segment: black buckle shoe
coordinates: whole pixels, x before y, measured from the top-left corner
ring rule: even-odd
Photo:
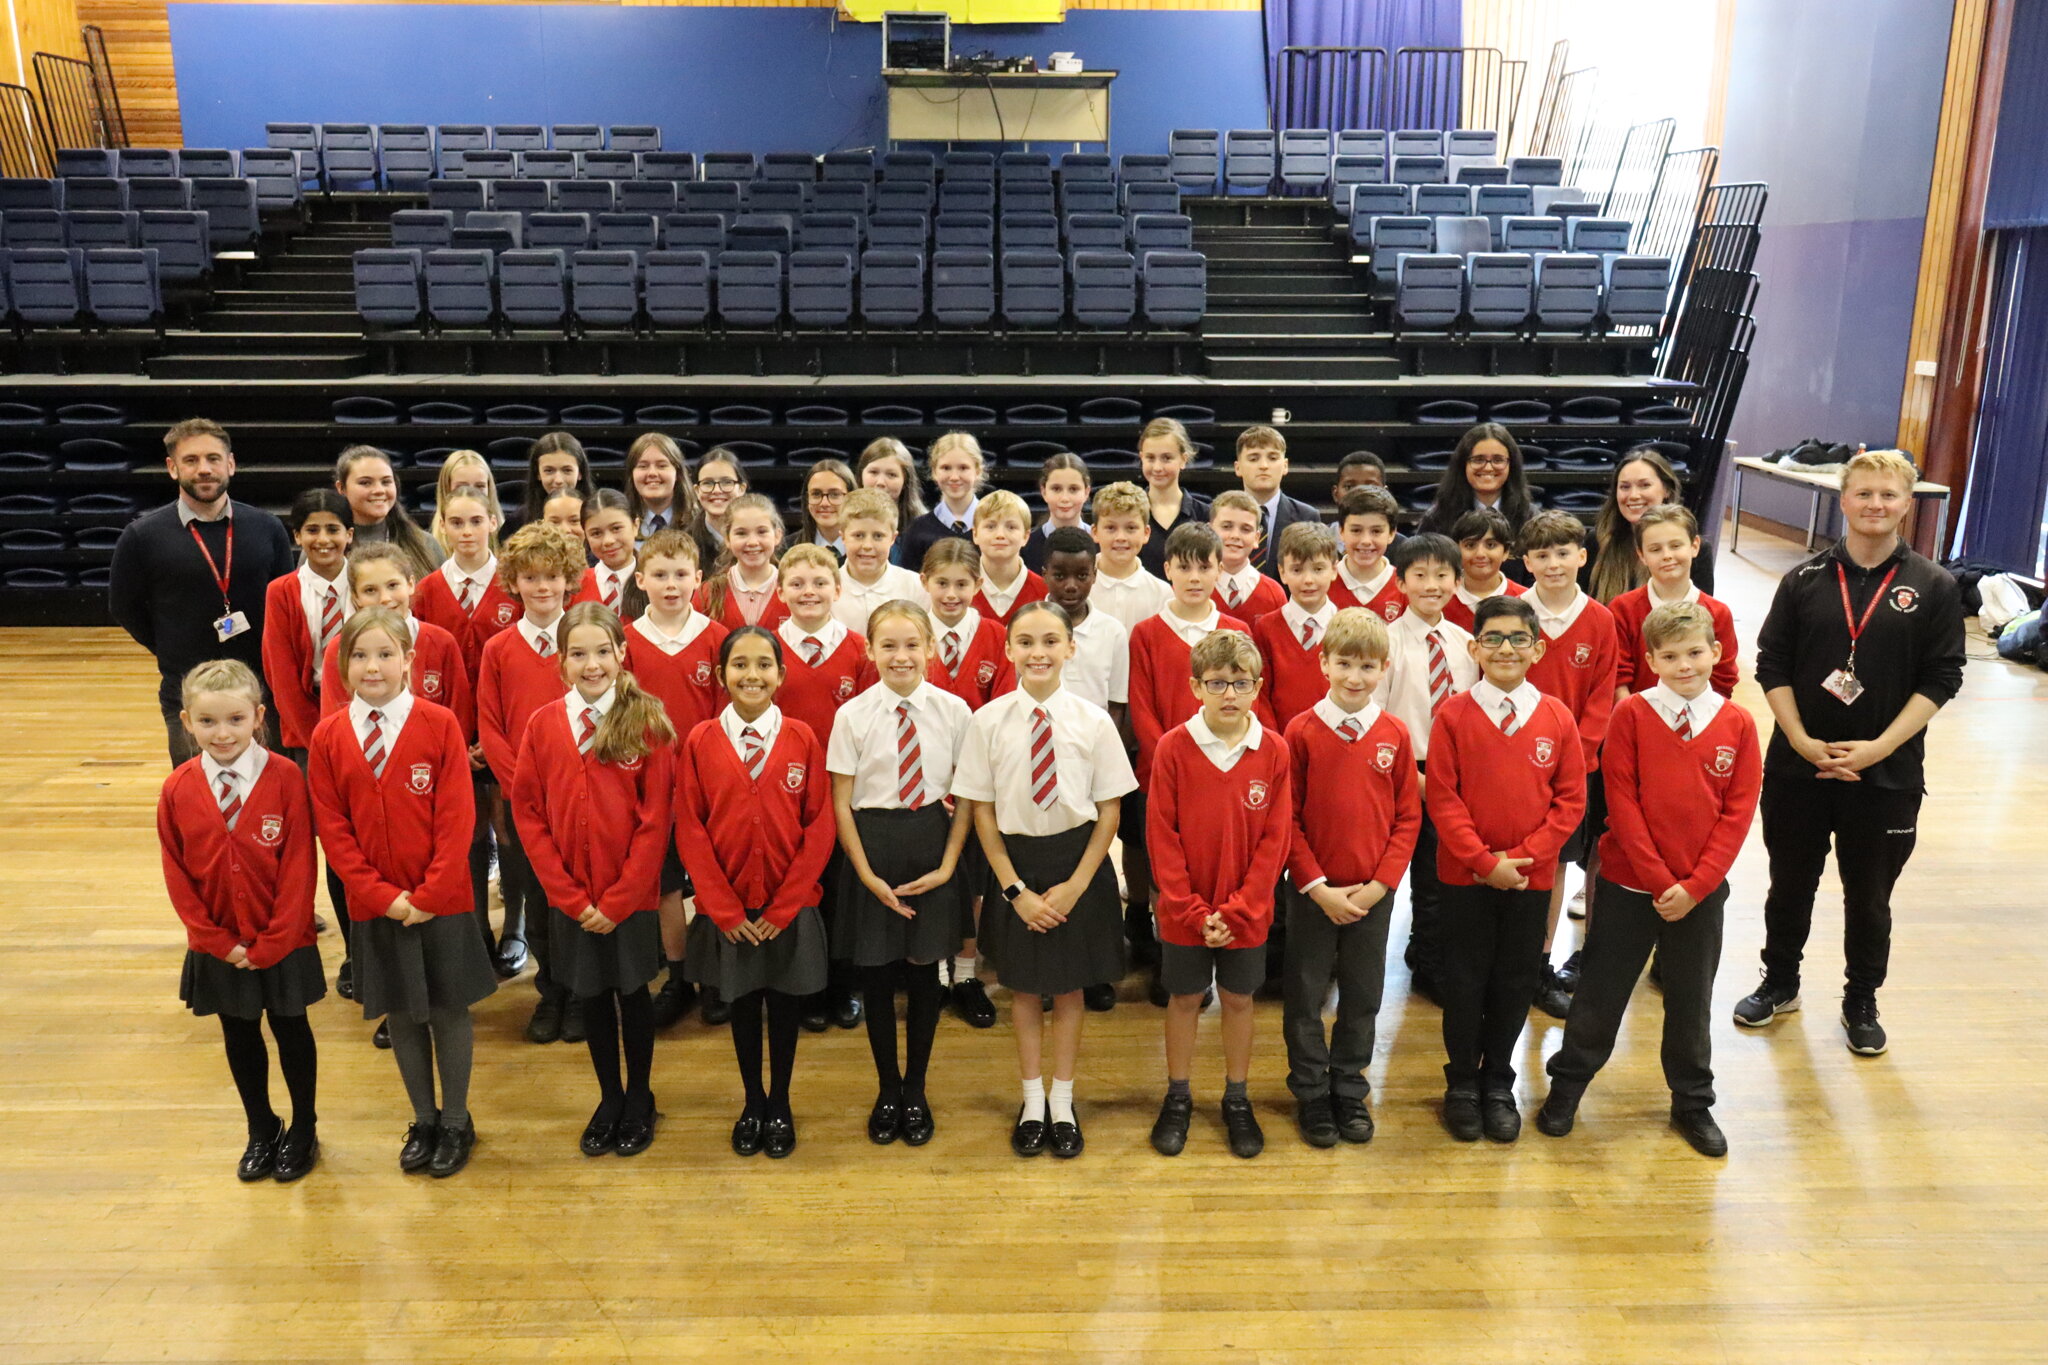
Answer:
[[[274,1177],[278,1183],[292,1183],[302,1178],[311,1171],[317,1162],[319,1150],[317,1134],[313,1126],[309,1125],[302,1130],[296,1128],[286,1131],[277,1149]]]
[[[1521,1118],[1512,1092],[1490,1090],[1483,1095],[1480,1106],[1483,1132],[1488,1139],[1497,1143],[1512,1143],[1518,1139],[1521,1129]]]
[[[271,1177],[275,1171],[279,1145],[284,1135],[281,1119],[268,1135],[250,1137],[237,1167],[237,1178],[244,1183],[251,1183]]]
[[[622,1158],[634,1157],[644,1152],[652,1144],[659,1117],[654,1096],[650,1093],[637,1103],[630,1096],[616,1131],[615,1153]]]
[[[1192,1097],[1169,1091],[1165,1096],[1150,1135],[1151,1146],[1161,1155],[1171,1157],[1179,1155],[1184,1149],[1189,1130],[1193,1106]]]
[[[899,1095],[892,1091],[882,1091],[871,1109],[867,1124],[867,1133],[870,1141],[878,1145],[886,1145],[894,1142],[900,1134],[902,1123],[902,1112]]]
[[[763,1152],[772,1159],[782,1159],[792,1154],[797,1144],[797,1135],[792,1116],[777,1115],[768,1119],[764,1128]]]
[[[584,1129],[579,1142],[579,1148],[586,1157],[597,1157],[611,1153],[616,1148],[621,1104],[609,1102],[601,1102]]]
[[[492,959],[493,969],[500,979],[510,979],[517,976],[530,961],[530,951],[522,934],[510,934],[500,940]]]
[[[1371,1142],[1377,1129],[1365,1099],[1334,1095],[1332,1100],[1338,1137],[1347,1143],[1364,1144]]]
[[[1669,1122],[1696,1152],[1711,1158],[1726,1157],[1728,1150],[1727,1140],[1708,1108],[1696,1108],[1681,1111],[1673,1109]]]
[[[467,1121],[458,1128],[444,1124],[440,1127],[438,1141],[428,1169],[430,1174],[437,1179],[450,1177],[462,1170],[469,1161],[477,1139],[474,1121]]]
[[[430,1164],[439,1141],[439,1130],[437,1124],[416,1121],[407,1128],[399,1159],[401,1172],[415,1173],[424,1169]]]
[[[746,1158],[762,1152],[765,1135],[765,1124],[761,1114],[751,1109],[746,1109],[735,1123],[731,1136],[731,1145],[736,1154]]]
[[[908,1146],[917,1147],[930,1143],[935,1133],[935,1121],[928,1105],[923,1096],[906,1099],[902,1107],[899,1129],[902,1140]]]
[[[1020,1157],[1035,1157],[1044,1151],[1047,1144],[1048,1126],[1043,1119],[1026,1119],[1021,1108],[1011,1136],[1011,1145],[1014,1153]]]
[[[973,978],[955,982],[950,990],[950,1003],[955,1013],[970,1026],[977,1029],[988,1029],[996,1023],[997,1014],[982,982]]]
[[[693,984],[672,972],[654,998],[652,1006],[654,1026],[660,1030],[667,1030],[688,1015],[697,1002],[698,992]]]
[[[1539,1131],[1550,1137],[1559,1138],[1569,1135],[1574,1128],[1576,1114],[1583,1092],[1554,1083],[1535,1117],[1535,1125]]]
[[[1453,1138],[1462,1142],[1475,1142],[1483,1133],[1477,1089],[1460,1086],[1448,1090],[1443,1101],[1441,1118],[1444,1126]]]
[[[1232,1154],[1242,1159],[1254,1158],[1262,1153],[1264,1146],[1264,1136],[1249,1098],[1226,1097],[1222,1102],[1222,1114]]]

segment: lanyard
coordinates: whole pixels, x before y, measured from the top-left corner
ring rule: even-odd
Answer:
[[[203,556],[222,594],[224,612],[230,610],[229,590],[231,578],[234,541],[234,524],[230,516],[226,530],[225,566],[217,564],[197,528],[196,522],[188,523],[187,528]]]
[[[1894,565],[1877,587],[1859,619],[1853,614],[1845,570],[1838,562],[1837,570],[1844,614],[1850,640],[1849,663],[1848,671],[1853,674],[1857,645],[1875,610],[1897,573],[1898,566]]]

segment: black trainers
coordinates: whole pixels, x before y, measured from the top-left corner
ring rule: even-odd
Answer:
[[[1313,1148],[1326,1148],[1334,1147],[1340,1138],[1332,1100],[1330,1096],[1314,1096],[1299,1100],[1297,1104],[1297,1124],[1304,1141]]]
[[[1337,1095],[1332,1099],[1338,1136],[1345,1142],[1356,1144],[1370,1143],[1375,1133],[1375,1125],[1366,1100]]]
[[[1846,1032],[1848,1049],[1859,1055],[1870,1056],[1881,1055],[1887,1051],[1888,1043],[1885,1031],[1879,1022],[1878,1012],[1874,997],[1853,998],[1845,996],[1842,1007],[1841,1023]]]
[[[1512,1143],[1519,1138],[1521,1127],[1521,1118],[1512,1092],[1492,1091],[1485,1094],[1481,1102],[1482,1125],[1485,1136],[1496,1143]]]
[[[1243,1159],[1255,1158],[1263,1151],[1264,1137],[1250,1100],[1244,1097],[1233,1098],[1226,1096],[1222,1103],[1222,1116],[1226,1127],[1229,1145],[1233,1155]]]
[[[1535,1117],[1535,1127],[1547,1136],[1560,1138],[1569,1135],[1574,1126],[1576,1114],[1583,1093],[1554,1083],[1550,1091]]]
[[[1474,1142],[1482,1135],[1483,1129],[1479,1106],[1479,1096],[1476,1089],[1462,1086],[1447,1090],[1442,1107],[1442,1122],[1452,1137],[1460,1142]]]
[[[1192,1098],[1169,1091],[1164,1098],[1157,1118],[1151,1132],[1151,1144],[1159,1154],[1170,1157],[1179,1155],[1184,1149],[1189,1129],[1192,1110]]]
[[[1568,1017],[1573,997],[1564,987],[1554,969],[1546,963],[1533,998],[1534,1007],[1553,1018],[1563,1020]]]
[[[1799,1010],[1801,1001],[1796,987],[1776,984],[1765,978],[1755,992],[1739,1001],[1733,1012],[1734,1022],[1745,1027],[1758,1028],[1766,1026],[1780,1015]]]
[[[1681,1111],[1673,1109],[1670,1119],[1671,1126],[1701,1155],[1716,1158],[1726,1156],[1728,1149],[1727,1139],[1707,1108],[1695,1108]]]

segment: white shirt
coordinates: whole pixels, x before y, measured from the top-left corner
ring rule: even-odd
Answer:
[[[528,615],[522,614],[516,623],[516,628],[534,651],[547,657],[555,657],[558,653],[555,640],[555,631],[563,613],[558,614],[544,626],[536,626]],[[547,642],[545,650],[540,643],[544,638]]]
[[[907,702],[917,734],[925,804],[937,803],[950,791],[960,749],[973,714],[963,699],[923,681],[905,698],[886,685],[874,685],[843,705],[835,717],[827,749],[827,771],[853,778],[852,805],[855,809],[904,809],[899,787],[898,708]]]
[[[933,621],[935,632],[934,648],[943,668],[945,655],[943,642],[949,638],[956,641],[959,660],[963,666],[977,635],[981,618],[979,613],[971,606],[966,609],[958,622],[951,626],[944,625],[934,614]]]
[[[234,795],[246,803],[268,760],[268,755],[262,745],[253,740],[231,764],[221,765],[209,753],[201,752],[202,767],[206,777],[209,791],[218,804],[220,783],[224,774],[232,777]]]
[[[615,684],[593,701],[586,701],[579,690],[573,687],[566,693],[562,704],[568,717],[571,739],[580,739],[582,715],[586,709],[594,709],[598,712],[600,723],[616,702],[617,690]]]
[[[1113,703],[1122,704],[1128,701],[1129,654],[1128,635],[1120,622],[1093,606],[1091,598],[1091,608],[1087,616],[1073,628],[1072,638],[1076,653],[1062,671],[1062,688],[1104,709]]]
[[[971,539],[971,533],[979,500],[970,502],[965,512],[957,517],[942,499],[932,513],[941,525],[946,528],[949,534]]]
[[[1432,627],[1410,608],[1387,627],[1390,642],[1389,667],[1373,697],[1382,707],[1408,725],[1416,761],[1426,760],[1431,721],[1427,637],[1431,632],[1439,635],[1450,673],[1452,694],[1470,688],[1481,674],[1469,651],[1470,634],[1445,618]]]
[[[1508,581],[1504,574],[1497,576],[1495,587],[1482,592],[1469,591],[1461,580],[1455,591],[1456,598],[1470,609],[1476,609],[1479,603],[1490,597],[1507,594],[1509,590]]]
[[[1553,613],[1544,604],[1539,590],[1532,590],[1521,599],[1530,604],[1535,613],[1539,627],[1545,636],[1553,639],[1561,637],[1571,628],[1584,610],[1589,598],[1583,591],[1574,586],[1574,597],[1562,613]]]
[[[1264,729],[1255,716],[1249,716],[1247,729],[1233,743],[1218,737],[1208,725],[1202,713],[1198,712],[1184,723],[1185,728],[1205,756],[1221,771],[1226,773],[1233,769],[1246,752],[1259,749]]]
[[[1667,685],[1661,682],[1643,694],[1648,702],[1664,722],[1676,732],[1680,716],[1690,711],[1690,731],[1696,737],[1714,720],[1726,699],[1709,687],[1689,701],[1681,697]]]
[[[1305,611],[1291,598],[1282,606],[1282,613],[1292,639],[1297,642],[1302,642],[1303,626],[1312,624],[1312,635],[1303,645],[1304,649],[1313,648],[1319,645],[1337,609],[1333,603],[1326,599],[1321,608],[1313,613]]]
[[[1216,630],[1220,623],[1221,613],[1211,601],[1207,616],[1203,621],[1191,623],[1184,620],[1172,611],[1170,607],[1163,608],[1156,614],[1179,638],[1191,647],[1197,644],[1208,635]]]
[[[886,563],[882,573],[873,585],[863,585],[843,566],[840,573],[839,596],[833,607],[833,616],[849,630],[865,634],[872,611],[889,600],[904,599],[929,609],[929,598],[918,575],[910,569]]]
[[[452,556],[442,563],[440,570],[458,608],[462,605],[464,585],[474,583],[474,590],[470,603],[471,610],[481,601],[497,577],[498,559],[492,554],[474,573],[467,573],[460,569]]]
[[[827,540],[821,531],[814,534],[813,544],[831,551],[843,562],[845,557],[845,550],[843,540]]]
[[[649,510],[643,514],[639,530],[640,538],[645,539],[673,524],[675,509],[672,501],[670,507],[659,510]]]
[[[609,591],[616,585],[617,594],[613,601],[615,611],[623,602],[623,596],[633,574],[632,566],[616,572],[600,563],[593,567],[594,583],[597,601],[603,604]]]
[[[1512,705],[1516,716],[1517,730],[1527,724],[1541,703],[1542,693],[1526,680],[1509,692],[1504,692],[1482,677],[1471,689],[1474,698],[1489,719],[1499,725],[1507,707]]]
[[[189,526],[195,522],[211,523],[232,519],[232,502],[223,495],[220,504],[221,509],[217,515],[209,517],[196,513],[182,495],[175,501],[182,526]]]
[[[719,714],[719,722],[734,750],[741,758],[744,765],[745,753],[744,730],[751,728],[758,737],[764,754],[773,749],[783,723],[782,712],[772,704],[752,722],[742,721],[734,707],[729,704]]]
[[[389,702],[376,706],[367,703],[359,696],[352,698],[349,708],[352,727],[360,745],[366,741],[370,730],[370,713],[374,710],[381,714],[380,727],[387,756],[392,752],[398,735],[408,720],[415,701],[410,690],[401,692]]]
[[[1338,576],[1345,586],[1355,597],[1361,606],[1370,601],[1382,591],[1394,572],[1392,564],[1383,556],[1376,574],[1370,579],[1361,579],[1355,576],[1347,558],[1340,559],[1338,566]]]
[[[1029,581],[1030,572],[1020,559],[1017,565],[1017,574],[1008,587],[998,588],[985,572],[980,576],[980,591],[998,617],[1007,617],[1011,611],[1015,601]]]
[[[710,626],[710,618],[703,612],[691,610],[678,633],[670,635],[654,623],[651,614],[644,614],[633,622],[630,627],[649,643],[666,655],[673,656],[694,642]]]
[[[1107,712],[1061,687],[1041,703],[1021,688],[992,700],[973,715],[953,778],[954,797],[992,803],[1000,831],[1007,835],[1038,836],[1058,834],[1096,821],[1096,802],[1124,797],[1137,786],[1123,743]],[[1032,799],[1030,744],[1033,710],[1046,709],[1052,734],[1058,785],[1051,808],[1041,810]]]
[[[1340,727],[1348,721],[1356,721],[1359,727],[1359,738],[1369,732],[1383,714],[1383,708],[1376,702],[1370,701],[1357,712],[1346,712],[1326,695],[1311,708],[1315,715],[1333,730],[1341,734]]]
[[[1171,598],[1171,586],[1141,566],[1124,578],[1113,578],[1103,571],[1098,560],[1097,576],[1090,594],[1090,606],[1115,618],[1129,634],[1142,621],[1160,612]]]
[[[1660,594],[1654,579],[1647,581],[1646,585],[1649,605],[1653,610],[1657,607],[1681,602],[1695,604],[1700,600],[1701,592],[1697,585],[1689,582],[1684,592],[1675,597],[1667,598]]]
[[[320,635],[320,627],[326,595],[331,591],[336,594],[341,618],[344,622],[353,610],[346,568],[333,580],[322,578],[307,565],[303,564],[296,571],[302,609],[306,619],[310,639],[316,647],[324,647],[325,642]]]
[[[846,626],[836,619],[830,617],[816,632],[806,631],[791,617],[783,620],[776,628],[778,634],[797,659],[810,662],[804,647],[804,641],[815,639],[821,648],[818,658],[820,664],[834,652],[846,638],[849,632]]]
[[[1234,608],[1246,602],[1266,576],[1248,563],[1235,572],[1226,571],[1219,574],[1216,590],[1217,595]]]

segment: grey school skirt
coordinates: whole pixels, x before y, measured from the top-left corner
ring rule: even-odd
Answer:
[[[394,1015],[415,1022],[424,1022],[431,1011],[470,1006],[493,994],[499,983],[475,925],[474,912],[462,912],[407,927],[386,916],[356,923],[352,941],[355,985],[365,1020]]]
[[[238,968],[213,955],[188,949],[182,967],[180,997],[196,1016],[219,1015],[242,1019],[259,1019],[266,1010],[275,1015],[303,1015],[311,1004],[323,998],[328,988],[317,946],[307,944],[266,969]]]
[[[1065,923],[1041,933],[1027,927],[990,877],[977,941],[980,953],[994,963],[1001,983],[1015,993],[1057,995],[1120,980],[1124,972],[1122,916],[1114,870],[1106,856]],[[1095,827],[1091,822],[1052,836],[1004,835],[1004,844],[1020,878],[1030,889],[1041,892],[1073,875]]]
[[[554,907],[547,910],[550,950],[549,969],[554,980],[579,998],[590,998],[611,991],[629,993],[646,985],[658,974],[662,961],[659,915],[651,908],[631,914],[608,934],[594,934]]]
[[[959,868],[951,881],[911,901],[916,917],[907,919],[878,900],[859,879],[849,859],[842,859],[836,914],[832,928],[833,956],[861,967],[877,967],[899,962],[928,963],[952,956],[973,932],[966,879]],[[880,879],[893,888],[933,871],[942,859],[953,816],[939,803],[916,810],[854,810],[854,821],[871,868]]]
[[[784,931],[765,944],[729,942],[708,915],[698,912],[691,921],[686,941],[685,972],[689,980],[716,990],[724,1000],[731,1001],[763,988],[791,995],[809,995],[826,989],[829,967],[826,931],[817,907],[805,907]],[[749,911],[749,919],[759,919],[759,910]]]

